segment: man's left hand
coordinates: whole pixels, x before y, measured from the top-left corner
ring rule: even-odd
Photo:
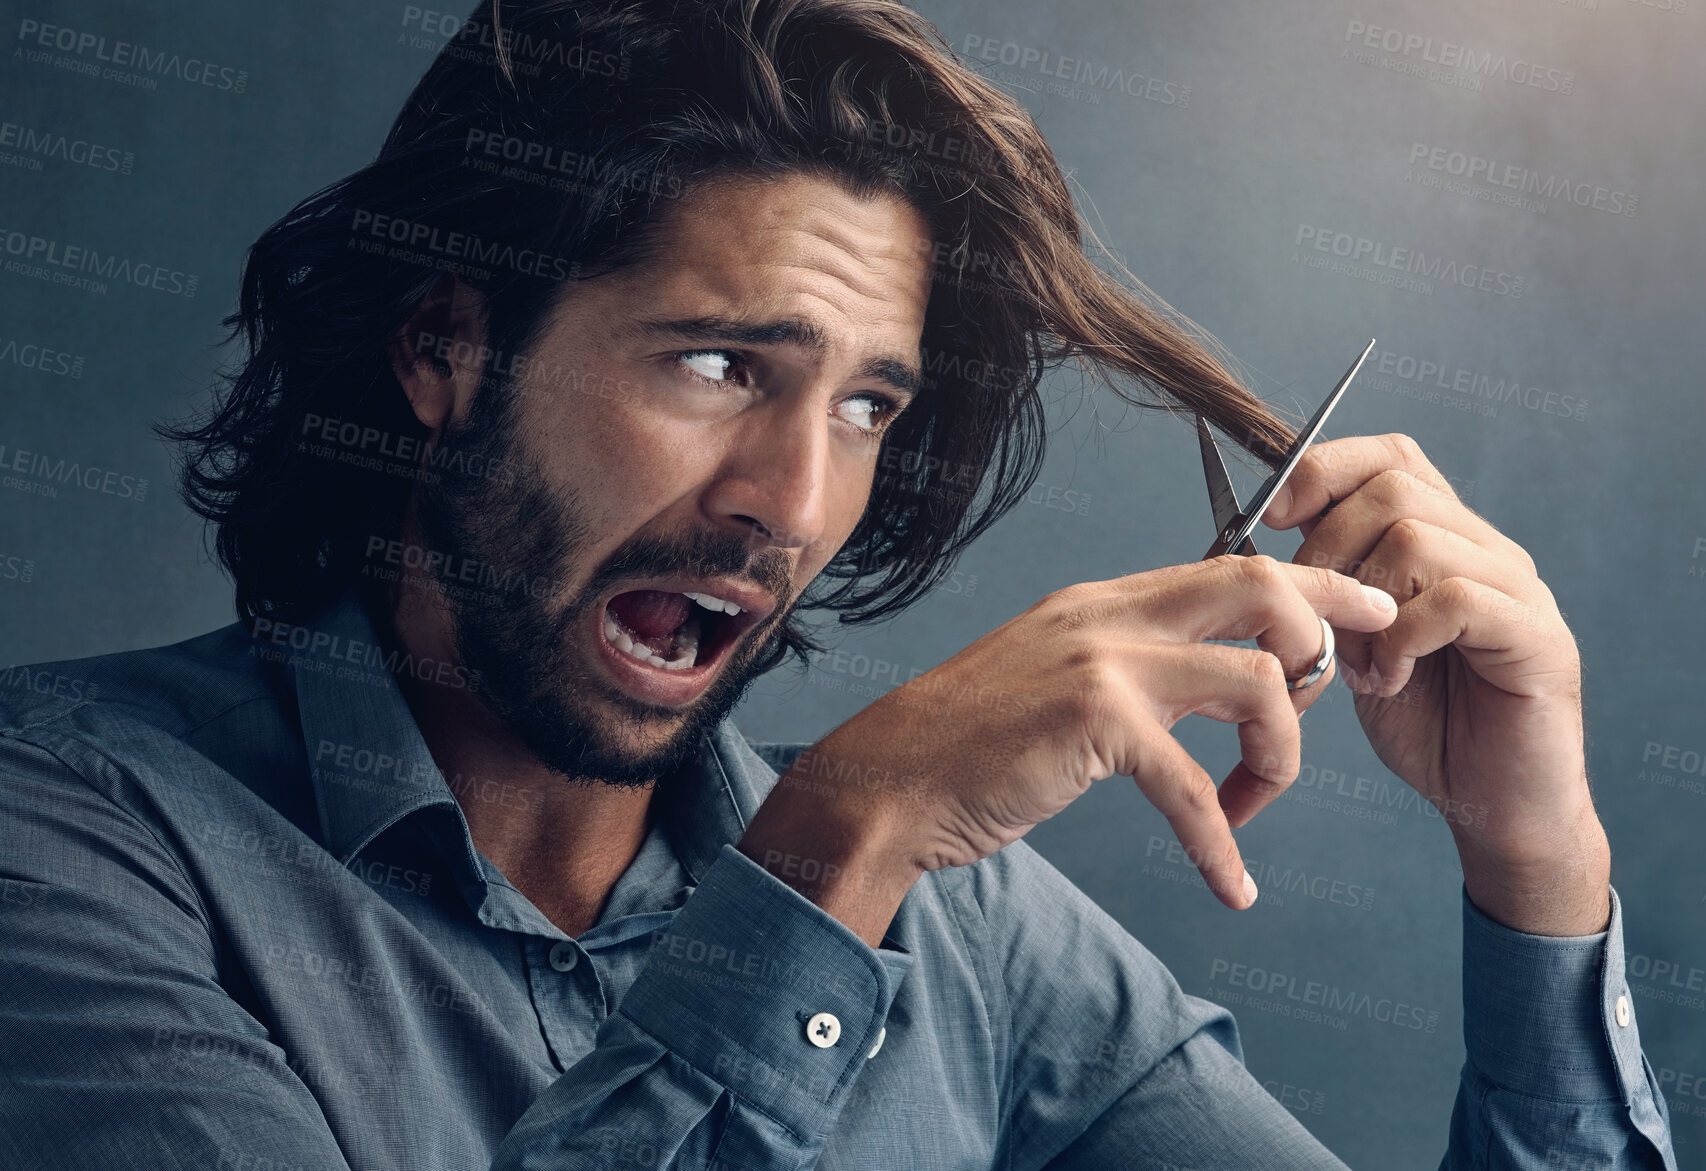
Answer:
[[[1400,607],[1392,624],[1373,635],[1335,629],[1339,667],[1354,692],[1359,719],[1381,761],[1440,810],[1456,839],[1470,897],[1485,913],[1512,928],[1547,935],[1585,935],[1604,930],[1609,917],[1609,848],[1592,804],[1585,765],[1580,662],[1574,639],[1528,552],[1467,507],[1411,438],[1397,435],[1344,438],[1312,446],[1263,516],[1270,528],[1298,527],[1305,538],[1293,561],[1350,575],[1391,594]],[[1228,815],[1239,826],[1260,808],[1245,801]]]

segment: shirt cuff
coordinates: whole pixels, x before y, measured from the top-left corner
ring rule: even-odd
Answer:
[[[619,1011],[673,1052],[739,1097],[755,1103],[799,1136],[810,1137],[827,1131],[882,1032],[893,998],[916,957],[895,946],[873,949],[850,929],[726,842],[701,882],[667,929],[653,934],[649,960],[620,1003]]]
[[[1625,974],[1620,902],[1614,888],[1610,892],[1611,913],[1607,930],[1594,936],[1560,937],[1534,935],[1499,925],[1474,906],[1465,887],[1463,966],[1464,1037],[1469,1062],[1485,1077],[1504,1088],[1527,1095],[1567,1101],[1632,1101],[1645,1085],[1640,1042]]]

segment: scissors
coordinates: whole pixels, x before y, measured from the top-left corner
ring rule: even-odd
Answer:
[[[1204,556],[1204,560],[1230,552],[1246,556],[1257,554],[1251,535],[1270,501],[1290,476],[1376,343],[1372,339],[1300,434],[1279,468],[1260,486],[1247,509],[1240,505],[1218,447],[1204,418],[1198,413],[1196,420],[1203,465],[1215,521],[1219,534]]]

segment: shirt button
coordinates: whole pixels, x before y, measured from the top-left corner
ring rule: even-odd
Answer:
[[[806,1026],[806,1034],[809,1041],[816,1047],[825,1048],[835,1045],[839,1038],[841,1029],[840,1022],[835,1015],[821,1011],[810,1018]]]
[[[1621,1028],[1629,1025],[1631,1017],[1630,1004],[1627,995],[1620,995],[1615,1004],[1615,1018],[1617,1023]]]
[[[886,1037],[886,1026],[880,1028],[878,1037],[872,1048],[868,1053],[867,1057],[871,1058],[875,1056],[881,1048]]]
[[[573,944],[567,941],[558,941],[550,950],[548,959],[552,968],[559,972],[566,972],[575,968],[578,962],[578,955]]]

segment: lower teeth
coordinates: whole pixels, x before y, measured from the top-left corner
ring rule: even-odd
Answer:
[[[603,630],[605,638],[619,650],[639,660],[663,669],[680,671],[689,669],[696,665],[698,645],[697,636],[690,631],[683,631],[675,640],[675,658],[666,660],[620,627],[607,610],[604,615]]]

